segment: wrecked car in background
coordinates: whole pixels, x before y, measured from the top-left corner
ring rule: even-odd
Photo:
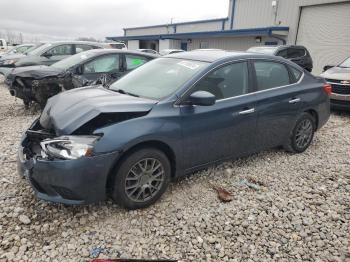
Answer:
[[[24,44],[16,46],[5,52],[0,54],[0,58],[3,58],[5,56],[15,54],[22,54],[29,50],[30,49],[36,45],[34,44]]]
[[[71,90],[50,98],[41,115],[25,133],[20,144],[18,159],[18,169],[20,174],[28,178],[37,196],[41,199],[69,204],[87,204],[103,200],[110,195],[115,202],[128,209],[144,208],[156,202],[166,190],[172,178],[187,174],[224,160],[240,157],[269,148],[283,146],[288,151],[296,153],[304,152],[312,142],[315,132],[325,124],[330,116],[329,103],[330,86],[321,78],[316,78],[295,64],[283,58],[258,54],[220,51],[190,51],[155,59],[131,72],[114,83],[108,89],[101,87],[88,87]]]
[[[3,65],[7,63],[12,63],[9,61],[15,61],[28,55],[32,55],[30,54],[36,49],[45,44],[46,43],[38,43],[36,44],[24,52],[23,53],[19,53],[5,54],[7,55],[3,54],[2,55],[0,59],[0,74],[4,75],[5,77],[12,69],[12,67],[9,67]]]
[[[93,49],[67,58],[56,63],[50,66],[33,66],[17,68],[13,69],[6,77],[5,82],[9,88],[10,94],[23,100],[25,106],[29,106],[32,101],[36,102],[43,108],[49,98],[63,91],[79,87],[96,84],[102,84],[106,87],[113,82],[125,74],[151,60],[158,57],[154,55],[117,49]]]
[[[19,57],[14,58],[14,57],[5,59],[0,61],[0,67],[6,67],[10,68],[37,65],[50,65],[72,55],[85,51],[92,49],[96,49],[103,48],[103,45],[99,43],[82,41],[61,41],[57,42],[47,43],[37,48],[29,53],[25,56]]]

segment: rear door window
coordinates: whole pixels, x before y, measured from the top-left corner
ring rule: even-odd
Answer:
[[[132,70],[148,62],[150,59],[147,58],[142,56],[134,55],[130,55],[126,54],[125,56],[126,62],[126,69],[127,71]]]
[[[65,45],[60,45],[52,48],[45,53],[48,54],[49,54],[53,56],[68,55],[72,55],[73,53],[73,45],[69,44],[63,44]]]
[[[94,60],[87,63],[83,65],[83,73],[85,74],[98,73],[104,73],[115,72],[119,71],[119,64],[120,66],[119,60],[119,56],[118,54],[115,54],[111,55],[107,55],[100,57],[99,57]]]
[[[306,53],[304,49],[300,48],[289,48],[288,51],[288,58],[292,59],[293,58],[297,58],[305,56]]]
[[[284,49],[280,51],[278,51],[276,55],[284,58],[288,58],[288,49]]]
[[[266,90],[269,89],[282,86],[288,85],[291,83],[288,70],[287,69],[285,65],[277,62],[269,61],[256,61],[255,60],[254,65],[256,76],[258,91]]]

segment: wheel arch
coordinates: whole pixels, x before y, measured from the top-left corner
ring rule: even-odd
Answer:
[[[131,154],[143,148],[154,148],[159,150],[163,152],[167,157],[170,163],[171,169],[171,178],[174,178],[176,174],[176,156],[174,150],[166,143],[162,141],[158,140],[151,140],[147,141],[141,142],[130,147],[123,151],[121,156],[116,160],[108,175],[106,183],[107,192],[108,191],[110,192],[111,188],[114,183],[114,179],[116,174],[116,172],[119,168],[119,167],[123,160],[129,156]]]
[[[319,117],[317,111],[313,109],[309,109],[304,111],[305,113],[309,113],[315,120],[315,125],[316,129],[314,130],[317,130],[319,125]]]

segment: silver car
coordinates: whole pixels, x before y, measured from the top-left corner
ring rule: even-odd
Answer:
[[[344,61],[336,66],[325,66],[326,71],[319,75],[324,78],[332,87],[332,92],[330,97],[331,99],[331,107],[335,109],[346,110],[350,110],[350,56]]]

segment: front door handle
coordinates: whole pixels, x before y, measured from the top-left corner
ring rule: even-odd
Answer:
[[[252,109],[247,109],[239,112],[239,115],[243,115],[250,114],[255,112],[255,108],[250,108]]]
[[[294,98],[289,101],[290,104],[294,104],[299,102],[302,100],[299,98]]]

